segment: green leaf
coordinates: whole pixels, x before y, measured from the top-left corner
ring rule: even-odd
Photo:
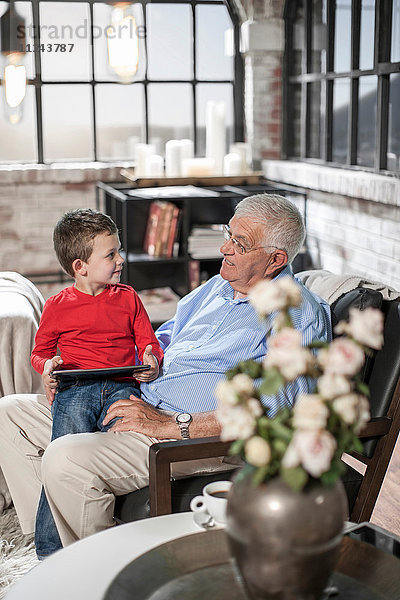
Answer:
[[[239,482],[246,478],[247,476],[252,475],[255,470],[255,466],[248,464],[250,463],[245,463],[245,465],[239,470],[237,476],[236,474],[235,479],[238,483]]]
[[[258,467],[255,472],[252,479],[253,485],[256,486],[260,485],[266,478],[269,470],[269,466],[267,465],[268,466]]]
[[[357,437],[355,437],[353,441],[353,446],[352,450],[353,450],[361,454],[363,453],[364,449],[363,444],[359,438]]]
[[[242,452],[244,447],[245,441],[243,440],[235,440],[231,445],[229,450],[229,454],[232,455],[240,455]]]
[[[370,394],[370,391],[368,385],[363,382],[360,381],[356,383],[356,388],[360,393],[368,398],[369,398]]]
[[[287,484],[292,489],[297,492],[302,490],[305,486],[308,480],[308,476],[306,472],[302,467],[298,466],[293,468],[287,469],[282,469],[281,474],[282,478]]]
[[[276,394],[279,390],[285,383],[284,379],[280,373],[277,368],[271,368],[263,371],[263,381],[259,389],[261,394],[270,395]]]
[[[270,428],[273,434],[276,438],[280,438],[289,443],[292,437],[293,432],[290,428],[274,420],[271,420],[270,424]]]

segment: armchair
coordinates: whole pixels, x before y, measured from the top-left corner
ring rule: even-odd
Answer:
[[[384,347],[365,362],[363,379],[370,387],[371,419],[359,436],[364,441],[364,454],[355,456],[362,466],[359,470],[349,465],[343,480],[348,497],[350,520],[357,522],[369,520],[374,507],[396,442],[400,424],[400,304],[398,300],[384,301],[380,292],[366,288],[358,288],[346,293],[331,305],[333,324],[348,316],[349,308],[353,306],[363,309],[369,306],[382,309],[385,316],[384,339]],[[227,455],[230,444],[215,437],[189,440],[158,443],[151,446],[149,456],[149,486],[118,498],[116,504],[116,520],[127,521],[137,520],[141,518],[189,510],[190,499],[195,495],[200,493],[205,484],[213,480],[230,478],[234,474],[234,470],[207,475],[203,474],[177,480],[171,479],[171,466],[174,462]]]

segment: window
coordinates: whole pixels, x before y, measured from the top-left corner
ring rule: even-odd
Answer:
[[[293,0],[287,2],[286,13],[285,101],[287,122],[284,139],[284,150],[286,157],[350,166],[357,166],[378,171],[386,170],[400,172],[400,132],[398,107],[400,103],[400,0]]]
[[[113,3],[95,1],[23,0],[15,2],[16,11],[25,19],[26,51],[24,61],[27,71],[27,92],[23,104],[23,119],[16,125],[10,125],[5,111],[4,89],[0,89],[0,162],[50,163],[54,162],[132,160],[136,142],[154,143],[158,154],[163,154],[166,140],[177,138],[192,138],[197,154],[203,154],[205,147],[205,103],[209,100],[224,100],[227,105],[227,142],[243,139],[243,65],[239,50],[239,22],[235,12],[225,0],[138,1],[144,22],[141,33],[145,59],[144,67],[132,83],[123,83],[108,67],[106,28],[112,23]],[[5,12],[8,2],[0,0],[0,16]]]

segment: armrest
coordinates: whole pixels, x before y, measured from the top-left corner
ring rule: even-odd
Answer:
[[[360,433],[358,437],[362,439],[373,437],[380,437],[386,435],[389,431],[393,420],[385,416],[383,417],[376,417],[371,419],[366,424]]]
[[[160,442],[154,444],[150,447],[149,454],[149,478],[150,500],[150,516],[169,514],[171,511],[171,463],[182,461],[186,461],[223,456],[228,453],[231,442],[222,442],[219,437],[209,437],[207,438],[198,438],[187,440]]]

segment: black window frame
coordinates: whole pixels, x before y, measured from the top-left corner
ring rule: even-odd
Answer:
[[[302,73],[294,75],[289,72],[293,54],[294,24],[299,3],[295,0],[287,0],[284,14],[285,22],[286,44],[283,69],[284,94],[283,99],[283,113],[286,117],[283,124],[283,154],[286,159],[294,159],[319,164],[327,164],[344,168],[354,168],[376,172],[386,171],[392,175],[398,171],[387,171],[390,82],[390,75],[400,73],[400,62],[390,62],[391,48],[392,20],[393,0],[376,0],[375,7],[374,61],[373,69],[363,70],[359,69],[362,0],[351,0],[351,70],[346,72],[334,72],[335,18],[336,0],[327,0],[327,22],[325,44],[327,54],[325,72],[312,72],[311,52],[312,10],[313,0],[303,0],[304,16],[302,35],[303,50],[302,55]],[[375,127],[375,139],[374,168],[357,163],[358,119],[358,102],[360,76],[377,75],[377,105]],[[350,98],[348,116],[348,131],[347,158],[345,163],[332,160],[333,94],[334,82],[340,78],[350,80]],[[311,85],[316,82],[320,82],[323,89],[322,101],[324,106],[320,113],[322,136],[320,158],[310,158],[310,129]],[[295,110],[293,84],[301,85],[300,154],[295,156],[291,151],[295,143]]]
[[[146,27],[146,4],[185,4],[191,6],[193,21],[192,51],[193,55],[193,79],[162,79],[164,80],[149,79],[147,75],[147,65],[144,78],[129,84],[120,83],[113,80],[95,79],[93,22],[93,5],[97,3],[113,5],[116,0],[25,0],[32,4],[35,77],[29,79],[27,83],[35,87],[36,123],[36,140],[37,164],[63,164],[62,160],[53,161],[49,160],[45,161],[43,142],[43,126],[42,85],[79,85],[83,84],[91,86],[93,118],[93,158],[78,162],[98,162],[97,139],[96,102],[95,91],[96,85],[106,84],[121,85],[144,85],[145,137],[144,142],[149,143],[148,95],[147,91],[150,84],[186,83],[191,84],[193,101],[193,126],[195,153],[198,145],[197,126],[196,87],[200,84],[228,84],[232,85],[233,103],[233,129],[234,141],[242,141],[244,133],[244,68],[243,59],[240,53],[240,23],[239,16],[233,4],[227,0],[135,0],[143,5],[144,23]],[[91,75],[90,80],[57,81],[47,80],[43,82],[41,78],[40,27],[40,10],[39,6],[41,1],[70,3],[81,2],[89,4],[90,17]],[[222,5],[226,7],[232,22],[234,34],[234,58],[233,79],[225,79],[201,80],[196,77],[196,5]],[[114,161],[101,159],[105,163]]]

